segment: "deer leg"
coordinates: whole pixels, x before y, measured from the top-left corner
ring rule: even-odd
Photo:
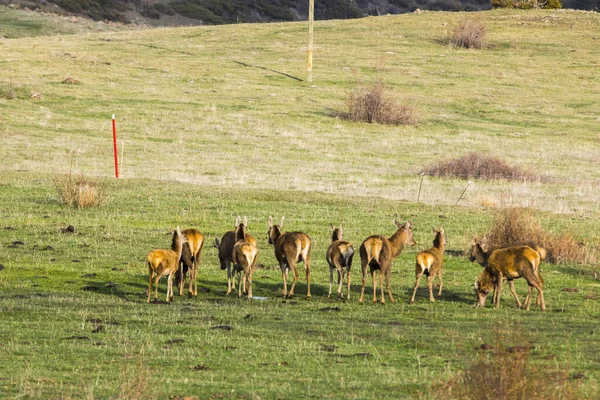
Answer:
[[[197,279],[199,263],[199,254],[197,254],[194,259],[194,296],[198,296]]]
[[[307,299],[311,299],[310,286],[310,251],[305,258],[303,262],[305,268],[307,280]]]
[[[371,273],[373,285],[373,300],[372,300],[374,303],[377,302],[377,294],[376,287],[377,289],[377,284],[375,276],[375,270],[373,269],[372,268]]]
[[[343,279],[344,275],[344,271],[342,267],[339,262],[340,261],[335,261],[335,266],[337,270],[338,280],[338,289],[337,291],[338,297],[343,297],[342,294]]]
[[[228,263],[227,268],[228,286],[227,295],[229,295],[231,293],[232,289],[232,287],[234,284],[233,280],[231,263]]]
[[[283,284],[283,298],[286,298],[287,296],[287,277],[289,269],[289,267],[282,262],[280,262],[280,267],[282,272]]]
[[[299,274],[297,268],[297,266],[294,262],[291,267],[291,270],[293,274],[293,280],[292,285],[290,289],[289,295],[291,298],[294,294],[295,287],[297,283],[299,278]]]
[[[148,292],[147,301],[149,304],[150,302],[151,297],[152,289],[153,269],[149,266],[149,278],[148,289],[147,294]]]
[[[411,304],[414,304],[415,300],[416,292],[421,278],[424,272],[420,266],[418,265],[417,264],[416,280],[413,292],[412,297],[410,301]]]
[[[363,301],[364,292],[366,283],[366,268],[368,263],[364,260],[361,257],[362,275],[362,280],[361,293],[359,299],[359,303],[362,303]]]
[[[243,285],[245,290],[245,282],[246,278],[245,273],[241,272],[238,275],[238,283],[239,287],[238,292],[238,297],[241,297],[242,295],[242,282],[239,280],[243,278],[242,277],[243,275],[244,283]]]
[[[251,268],[246,275],[247,276],[248,286],[248,300],[251,301],[252,301],[253,296],[252,295],[252,276],[253,272]]]
[[[157,272],[154,279],[155,294],[154,297],[155,302],[157,299],[158,301],[158,284],[160,277],[160,276]]]
[[[385,275],[386,281],[386,285],[389,298],[391,303],[395,302],[395,300],[392,294],[391,289],[390,283],[391,275],[391,265],[387,270],[386,277]],[[383,292],[382,294],[382,299],[383,297]]]
[[[334,270],[332,266],[330,264],[330,274],[329,289],[328,298],[332,298],[331,297],[333,282],[333,276]]]
[[[514,282],[512,279],[507,281],[509,282],[508,283],[510,291],[515,299],[518,308],[521,308],[522,305],[518,296],[515,289]]]
[[[172,291],[172,279],[173,275],[171,274],[169,274],[167,278],[167,291],[166,302],[168,302],[172,301],[172,297],[173,297],[171,293]]]
[[[348,268],[347,275],[347,299],[350,300],[351,282],[351,273],[349,269]]]
[[[381,304],[384,304],[385,302],[384,289],[384,283],[383,285],[384,279],[384,273],[382,268],[379,273],[379,285],[381,294],[381,298],[380,300]]]
[[[435,299],[433,295],[433,281],[434,277],[433,274],[430,274],[427,278],[428,287],[429,291],[430,298],[430,302],[435,302]]]
[[[442,271],[442,269],[440,269],[438,273],[440,284],[439,290],[437,296],[439,299],[441,296],[443,286]]]
[[[500,272],[498,276],[497,289],[497,297],[495,307],[496,309],[500,308],[500,297],[502,288],[503,274],[501,273]]]

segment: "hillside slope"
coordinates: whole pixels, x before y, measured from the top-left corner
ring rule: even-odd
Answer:
[[[545,179],[535,182],[480,181],[468,191],[461,204],[519,204],[561,212],[598,212],[597,191],[600,184],[597,115],[600,104],[599,50],[597,32],[600,16],[595,13],[552,11],[522,12],[495,11],[483,13],[489,32],[490,48],[478,51],[451,48],[440,41],[462,15],[453,13],[429,13],[316,23],[314,84],[305,83],[306,29],[305,23],[249,24],[5,40],[2,45],[0,88],[11,95],[0,96],[2,151],[11,155],[0,160],[1,170],[56,173],[67,168],[73,153],[77,170],[103,176],[113,174],[110,114],[117,114],[120,142],[124,143],[121,176],[262,189],[276,188],[415,200],[419,186],[418,172],[430,164],[472,151],[495,155],[513,164],[534,170]],[[357,78],[367,83],[379,76],[391,94],[416,107],[421,123],[413,127],[393,127],[343,122],[333,115],[342,108],[348,91],[355,87]],[[419,199],[432,204],[454,204],[466,185],[466,181],[427,178]],[[78,84],[62,83],[70,77]]]

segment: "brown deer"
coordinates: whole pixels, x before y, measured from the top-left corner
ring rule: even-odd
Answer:
[[[235,229],[225,233],[220,241],[215,237],[215,246],[218,250],[218,255],[220,262],[220,266],[222,270],[227,270],[228,286],[227,294],[230,294],[232,290],[235,290],[235,272],[232,266],[233,260],[233,248],[236,242],[235,235],[236,230]],[[245,237],[245,241],[252,244],[257,248],[257,241],[254,236],[246,233]],[[239,224],[240,218],[239,215],[236,221],[236,229]]]
[[[178,288],[179,294],[181,296],[185,287],[186,277],[189,270],[189,296],[198,296],[197,282],[198,266],[200,260],[200,256],[204,245],[204,236],[197,229],[187,229],[182,231],[182,234],[186,237],[186,242],[183,246],[179,270],[175,280]]]
[[[158,285],[159,279],[163,276],[168,276],[166,301],[169,302],[173,300],[173,275],[177,272],[182,252],[182,248],[186,240],[179,227],[177,227],[173,235],[172,241],[171,250],[167,250],[157,249],[153,250],[148,254],[147,261],[149,269],[149,281],[147,302],[150,303],[153,278],[155,291],[154,300],[158,299]]]
[[[444,228],[441,226],[439,230],[433,229],[434,234],[433,247],[427,250],[419,252],[416,258],[416,281],[410,303],[414,305],[416,292],[421,278],[424,273],[427,277],[430,300],[431,302],[435,302],[432,291],[433,280],[438,276],[440,283],[439,290],[437,296],[441,297],[443,285],[442,274],[444,258],[443,257],[444,247],[446,243],[446,237]]]
[[[486,235],[479,241],[481,249],[484,251],[486,257],[493,251],[499,249],[508,247],[519,246],[527,246],[538,252],[540,255],[540,263],[546,259],[547,254],[547,250],[536,242],[520,242],[509,244],[488,246],[489,237]],[[495,304],[497,300],[498,292],[494,290],[493,302]],[[538,266],[538,273],[540,280],[540,282],[543,286],[544,280],[539,271],[539,264]],[[536,298],[536,305],[540,305],[540,297],[538,292],[538,296]],[[517,298],[517,303],[520,308],[520,301],[519,301]],[[528,293],[532,292],[529,289]]]
[[[245,293],[247,288],[248,300],[252,301],[252,276],[256,265],[258,249],[255,243],[248,242],[246,238],[251,235],[246,234],[247,220],[245,216],[243,222],[235,221],[238,222],[235,234],[235,238],[236,242],[232,251],[232,258],[234,266],[234,273],[238,272],[239,298],[242,294],[242,285]]]
[[[359,300],[362,304],[366,280],[366,272],[369,265],[373,283],[373,302],[377,302],[375,271],[379,270],[379,278],[381,290],[381,303],[385,303],[383,287],[383,276],[385,276],[388,294],[390,301],[394,302],[390,287],[390,280],[392,260],[400,254],[406,244],[412,245],[416,245],[413,236],[411,227],[412,223],[409,221],[404,224],[400,224],[397,220],[394,220],[397,230],[389,239],[380,235],[374,235],[370,236],[364,240],[360,247],[361,266],[363,275],[361,293]]]
[[[283,298],[288,297],[287,286],[287,278],[290,268],[293,274],[293,281],[289,293],[289,297],[294,296],[294,291],[299,275],[297,269],[297,264],[303,261],[307,279],[307,298],[311,298],[310,289],[310,263],[311,241],[310,237],[306,233],[300,232],[291,232],[281,233],[284,217],[280,221],[279,225],[274,225],[270,215],[269,220],[268,240],[269,244],[273,244],[276,258],[279,263],[282,272],[283,284]]]
[[[476,306],[484,306],[489,293],[494,289],[498,292],[494,299],[495,308],[500,308],[500,296],[504,276],[508,281],[510,290],[520,309],[521,304],[516,293],[513,280],[523,276],[529,285],[528,294],[523,304],[526,310],[530,309],[531,288],[535,287],[538,291],[541,309],[545,311],[545,303],[543,295],[542,282],[538,269],[541,257],[537,251],[527,246],[515,246],[493,250],[487,255],[473,237],[470,258],[471,262],[476,261],[485,268],[475,282],[475,290],[477,299]]]
[[[333,284],[334,270],[337,270],[338,282],[338,297],[343,297],[342,292],[342,286],[345,273],[347,274],[347,299],[350,300],[350,288],[351,278],[350,274],[354,251],[351,243],[347,241],[342,241],[342,225],[341,223],[338,229],[331,224],[332,238],[332,242],[327,251],[326,258],[330,268],[330,280],[328,297],[331,298],[332,288]]]

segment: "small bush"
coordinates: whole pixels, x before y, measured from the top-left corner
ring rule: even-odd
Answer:
[[[80,208],[84,208],[98,206],[105,204],[106,200],[105,189],[104,184],[98,179],[90,179],[82,174],[75,176],[72,172],[71,166],[66,174],[55,177],[54,182],[59,198],[59,202],[68,206],[76,206]]]
[[[485,23],[481,20],[477,18],[471,18],[467,19],[464,19],[460,21],[451,34],[449,38],[449,42],[456,47],[479,49],[486,47],[487,43],[487,29]]]
[[[491,344],[485,343],[480,345],[472,365],[454,376],[451,380],[437,385],[437,398],[486,400],[491,399],[516,400],[523,399],[544,399],[551,400],[580,398],[581,393],[576,384],[570,380],[568,367],[540,362],[535,363],[530,360],[532,346],[524,334],[516,334],[515,332],[495,327],[490,340]]]
[[[492,0],[492,8],[528,9],[558,9],[562,8],[561,0]]]
[[[393,97],[386,95],[386,89],[379,78],[371,87],[366,87],[359,82],[358,88],[350,93],[346,102],[347,111],[337,114],[343,119],[358,122],[376,123],[392,125],[411,125],[416,124],[416,119],[414,110],[411,106],[404,104],[399,104]]]
[[[19,99],[27,99],[31,97],[31,91],[26,87],[18,85],[6,84],[0,83],[0,99],[12,100]]]
[[[535,176],[530,172],[517,167],[512,166],[498,158],[480,153],[473,152],[461,157],[441,162],[437,164],[425,168],[423,172],[427,175],[441,177],[453,177],[465,179],[481,179],[485,180],[490,179],[527,180],[534,180]]]
[[[575,263],[582,264],[592,264],[598,262],[598,249],[578,242],[569,234],[564,234],[556,236],[542,229],[541,225],[535,218],[531,209],[514,207],[510,207],[500,211],[496,217],[491,230],[487,237],[489,246],[503,246],[518,243],[535,242],[544,247],[547,251],[547,256],[546,261],[557,264]]]

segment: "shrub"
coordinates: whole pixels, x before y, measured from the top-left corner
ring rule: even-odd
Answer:
[[[535,180],[534,174],[518,167],[512,166],[499,158],[475,152],[473,152],[455,159],[451,159],[425,168],[423,172],[427,175],[441,177],[453,177],[465,179],[497,179],[520,180]]]
[[[498,245],[503,246],[516,243],[523,243],[532,241],[538,243],[547,250],[547,256],[546,261],[557,264],[575,263],[582,264],[589,264],[598,262],[598,249],[578,242],[569,233],[556,236],[542,229],[540,224],[533,215],[533,210],[525,208],[510,207],[502,210],[497,214],[490,232],[487,237],[489,246],[493,246]]]
[[[72,163],[68,172],[62,175],[55,177],[54,184],[59,196],[59,202],[68,206],[76,206],[80,208],[84,208],[103,205],[106,201],[105,188],[104,183],[97,178],[91,179],[81,174],[75,176],[72,171]]]
[[[485,23],[478,18],[469,18],[467,19],[462,19],[454,29],[449,38],[449,42],[455,47],[459,47],[479,49],[486,47],[487,41],[487,31]]]
[[[528,9],[558,9],[562,8],[561,0],[492,0],[492,8]]]
[[[379,78],[371,87],[366,87],[359,82],[358,88],[350,93],[346,102],[347,111],[337,113],[343,119],[358,122],[376,123],[394,125],[411,125],[416,124],[416,119],[414,110],[411,106],[404,104],[399,104],[393,97],[386,95],[386,89]]]
[[[522,332],[516,333],[511,330],[504,330],[495,326],[490,339],[491,344],[481,344],[471,365],[446,382],[437,385],[437,398],[486,400],[491,399],[515,400],[522,399],[579,399],[581,394],[576,384],[570,380],[568,366],[562,366],[553,361],[550,365],[542,362],[534,363],[530,360],[532,345]]]

